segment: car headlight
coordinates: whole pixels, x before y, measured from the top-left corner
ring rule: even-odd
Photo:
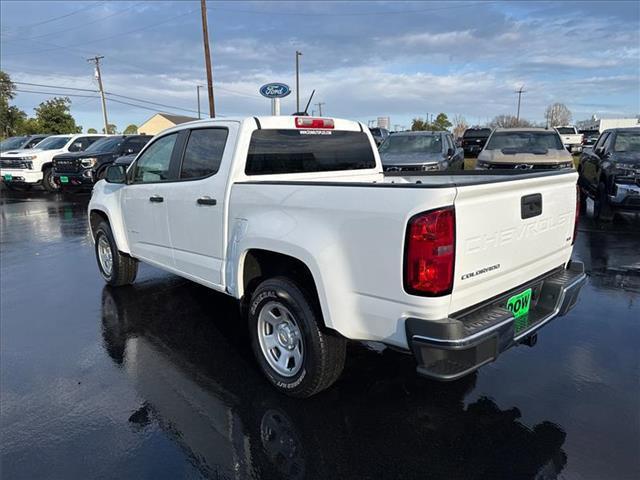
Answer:
[[[93,157],[88,157],[90,158],[85,158],[81,159],[81,165],[85,168],[89,168],[95,166],[97,162],[97,158]]]
[[[26,156],[20,157],[20,160],[25,161],[30,161],[37,158],[37,156],[35,155],[29,155],[31,156]]]

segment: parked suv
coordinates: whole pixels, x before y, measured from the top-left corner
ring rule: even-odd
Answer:
[[[563,145],[559,135],[555,130],[549,130],[541,128],[513,128],[509,129],[497,129],[492,133],[477,160],[476,169],[480,170],[493,169],[510,169],[531,170],[573,168],[572,158]]]
[[[462,147],[466,156],[478,155],[484,146],[491,133],[491,128],[474,128],[476,127],[465,130],[462,139]]]
[[[31,149],[37,147],[35,146],[50,135],[43,134],[36,134],[38,135],[17,136],[8,138],[0,142],[0,151],[3,152],[12,150],[27,149]]]
[[[584,198],[591,197],[595,202],[595,216],[606,220],[611,218],[615,210],[640,210],[640,127],[607,130],[601,134],[593,149],[585,149],[581,156],[578,170],[580,175],[579,184]]]
[[[54,182],[64,190],[90,188],[99,179],[103,178],[107,168],[119,157],[126,155],[134,155],[140,152],[144,146],[153,137],[148,135],[117,135],[108,137],[96,142],[84,151],[77,153],[68,153],[55,156],[53,160],[54,174]]]
[[[464,166],[464,153],[462,149],[456,146],[452,136],[449,132],[441,132],[417,131],[391,134],[379,148],[383,167],[386,172],[395,171],[427,171],[462,170]]]
[[[52,158],[58,154],[83,151],[96,141],[104,137],[104,135],[86,134],[64,134],[62,135],[53,135],[43,140],[33,149],[14,150],[2,153],[0,157],[0,175],[4,183],[9,187],[16,185],[29,187],[40,183],[49,192],[58,190],[58,186],[53,180]]]

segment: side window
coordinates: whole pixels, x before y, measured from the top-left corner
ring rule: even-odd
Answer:
[[[135,168],[133,178],[133,183],[143,183],[160,182],[170,180],[169,172],[172,154],[173,150],[178,134],[174,133],[160,138],[151,144],[141,157],[139,157],[134,167]]]
[[[126,154],[136,154],[140,152],[149,139],[147,138],[134,138],[132,139],[128,139],[122,147],[122,151]]]
[[[603,146],[606,139],[608,138],[609,134],[608,132],[606,133],[601,134],[594,147],[594,152],[596,148]]]
[[[97,141],[105,137],[85,137],[83,140],[85,145],[83,149],[85,149]]]
[[[81,137],[73,140],[71,144],[68,148],[69,153],[70,152],[79,152],[83,150],[87,147],[82,143],[82,139]]]
[[[38,143],[44,139],[41,138],[37,138],[30,140],[24,147],[25,149],[29,149],[34,148],[34,146]]]
[[[613,150],[613,145],[615,141],[616,136],[615,133],[610,133],[604,141],[605,152],[609,152]]]
[[[191,131],[187,142],[180,174],[180,179],[189,179],[202,178],[214,174],[218,171],[222,158],[228,134],[227,128],[209,128],[207,129],[196,129]]]

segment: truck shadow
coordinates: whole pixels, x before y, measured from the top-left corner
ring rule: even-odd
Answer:
[[[173,276],[143,281],[133,286],[117,289],[105,287],[102,296],[102,323],[103,345],[111,359],[128,375],[144,403],[128,418],[133,431],[143,431],[153,422],[181,447],[205,477],[222,478],[556,478],[568,461],[562,448],[566,435],[558,425],[545,421],[530,427],[521,422],[518,408],[501,409],[491,399],[483,397],[467,405],[464,399],[475,388],[476,374],[446,385],[416,377],[412,357],[394,352],[375,353],[358,346],[351,346],[344,375],[331,389],[307,400],[290,399],[274,391],[258,371],[234,300]]]

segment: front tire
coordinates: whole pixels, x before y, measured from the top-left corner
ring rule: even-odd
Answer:
[[[320,328],[321,314],[315,306],[311,296],[286,277],[276,277],[264,281],[257,287],[252,296],[247,315],[253,352],[263,372],[271,383],[281,392],[294,397],[303,398],[309,397],[327,388],[337,380],[343,370],[346,353],[346,339],[329,333]]]
[[[55,182],[53,176],[53,171],[51,167],[44,169],[43,174],[42,185],[45,190],[50,193],[58,191],[61,188]]]
[[[132,284],[135,280],[137,273],[138,261],[118,251],[112,232],[108,223],[103,221],[98,226],[95,233],[95,253],[100,273],[106,282],[110,285],[115,287]]]
[[[604,221],[611,221],[613,218],[613,212],[610,206],[605,183],[601,182],[598,187],[597,200],[594,206],[594,216],[598,219]]]

